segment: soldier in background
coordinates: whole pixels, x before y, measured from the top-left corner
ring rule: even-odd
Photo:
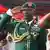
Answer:
[[[50,50],[50,29],[47,29],[48,33],[47,32],[47,36],[46,39],[47,37],[46,46],[46,50]]]

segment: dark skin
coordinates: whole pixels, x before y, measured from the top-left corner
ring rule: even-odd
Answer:
[[[48,35],[48,39],[50,42],[50,35]]]
[[[50,40],[50,29],[47,29],[48,33],[47,35],[48,37],[49,42]]]

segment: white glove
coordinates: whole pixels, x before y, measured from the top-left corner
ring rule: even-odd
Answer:
[[[12,14],[11,9],[8,9],[8,11],[6,13],[11,16],[12,16]]]

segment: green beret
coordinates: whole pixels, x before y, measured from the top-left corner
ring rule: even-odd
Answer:
[[[34,3],[32,3],[32,8],[36,8],[36,4]]]

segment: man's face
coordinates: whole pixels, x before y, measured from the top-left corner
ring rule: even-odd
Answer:
[[[49,42],[50,40],[50,29],[47,29],[48,33],[47,35],[48,37]]]
[[[48,36],[48,40],[50,41],[50,33]]]

